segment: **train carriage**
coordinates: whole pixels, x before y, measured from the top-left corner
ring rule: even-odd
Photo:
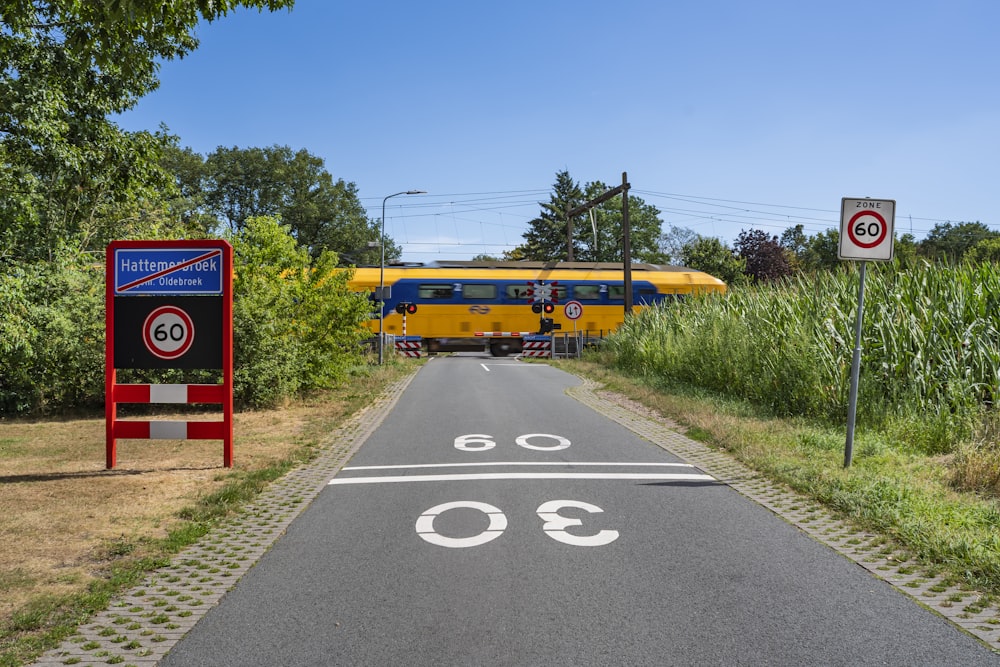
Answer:
[[[441,261],[433,263],[358,268],[350,284],[355,291],[368,293],[374,301],[383,271],[388,294],[384,307],[383,333],[403,336],[403,317],[395,307],[400,304],[414,304],[417,310],[406,316],[406,335],[421,337],[428,352],[486,350],[497,357],[521,351],[523,336],[543,332],[547,318],[554,329],[582,332],[587,338],[602,337],[624,322],[625,291],[622,265],[606,263],[478,262]],[[723,292],[726,284],[708,274],[683,267],[642,264],[632,266],[632,302],[636,311],[664,300],[680,298],[698,292]],[[582,305],[581,314],[575,322],[567,317],[564,306],[570,300]],[[378,333],[378,305],[375,301],[369,328]],[[549,302],[551,312],[536,312]]]

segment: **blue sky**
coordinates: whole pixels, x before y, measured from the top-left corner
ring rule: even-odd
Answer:
[[[580,184],[599,180],[615,187],[626,170],[634,194],[661,211],[662,222],[732,242],[744,228],[776,234],[799,222],[810,235],[838,225],[841,197],[896,199],[896,231],[922,238],[938,222],[980,221],[1000,231],[1000,37],[1000,4],[993,0],[687,1],[510,0],[506,3],[297,0],[294,10],[270,13],[242,10],[197,30],[202,45],[190,57],[162,64],[161,87],[117,121],[127,129],[156,129],[161,122],[193,150],[206,155],[218,147],[287,145],[322,157],[332,176],[355,183],[371,218],[381,218],[383,197],[407,189],[426,190],[427,195],[393,197],[386,204],[386,231],[403,249],[403,260],[463,259],[512,248],[551,192],[556,172],[566,169]]]

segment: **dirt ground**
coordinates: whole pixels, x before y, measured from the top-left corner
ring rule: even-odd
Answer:
[[[177,521],[176,512],[223,485],[230,471],[223,467],[222,441],[119,440],[116,469],[105,470],[105,421],[101,418],[57,421],[0,421],[0,624],[10,619],[12,612],[33,598],[82,590],[117,548],[147,537],[164,537]],[[259,469],[287,457],[305,440],[323,437],[319,431],[342,417],[345,407],[339,401],[318,400],[277,410],[239,413],[234,418],[234,470]],[[220,414],[194,415],[157,415],[157,419],[221,419]]]

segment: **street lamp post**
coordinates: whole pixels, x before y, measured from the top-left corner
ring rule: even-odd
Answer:
[[[385,211],[386,201],[390,198],[402,195],[408,195],[425,194],[425,191],[415,190],[408,190],[395,193],[387,196],[383,199],[380,238],[381,253],[380,266],[380,278],[378,299],[380,307],[379,327],[378,360],[379,365],[383,365],[383,353],[384,341],[383,328],[385,309],[385,290],[384,279],[385,257]]]

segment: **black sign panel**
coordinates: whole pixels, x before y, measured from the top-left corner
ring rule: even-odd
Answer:
[[[223,352],[222,297],[202,296],[123,296],[114,298],[114,367],[140,369],[222,369]]]

